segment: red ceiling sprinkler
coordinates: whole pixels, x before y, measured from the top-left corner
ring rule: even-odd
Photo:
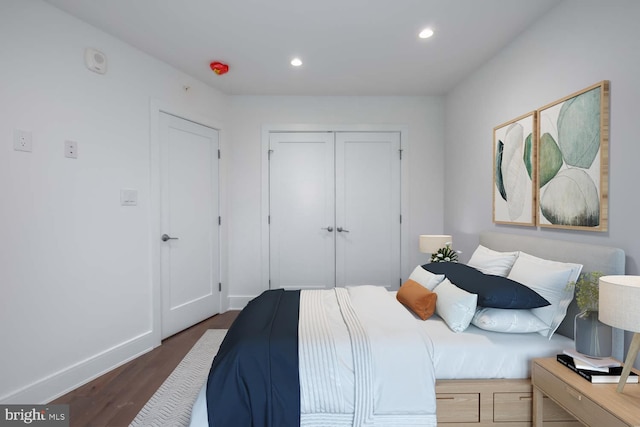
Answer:
[[[218,75],[222,75],[228,72],[230,67],[226,64],[216,61],[210,63],[210,67],[214,73]]]

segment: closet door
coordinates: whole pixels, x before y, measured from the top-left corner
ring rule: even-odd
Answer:
[[[400,256],[401,205],[400,136],[399,132],[338,132],[336,136],[336,286],[363,285],[376,285],[394,289],[398,288],[401,275]]]
[[[330,288],[335,286],[335,207],[334,134],[329,132],[293,133],[270,133],[269,173],[270,201],[270,237],[270,288],[309,289]]]
[[[270,133],[270,208],[270,288],[313,289],[368,284],[398,289],[400,278],[400,137],[399,132],[314,132]]]

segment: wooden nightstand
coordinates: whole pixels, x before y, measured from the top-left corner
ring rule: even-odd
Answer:
[[[617,384],[592,384],[558,362],[554,358],[534,359],[532,368],[533,400],[533,427],[542,427],[542,396],[546,395],[586,426],[597,427],[608,427],[631,426],[640,427],[640,384],[626,384],[623,393],[616,393]]]

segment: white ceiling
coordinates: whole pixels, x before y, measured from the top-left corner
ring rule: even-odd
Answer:
[[[508,44],[511,40],[561,1],[558,0],[225,0],[45,0],[51,4],[107,32],[228,94],[267,95],[433,95],[444,94]],[[230,64],[229,74],[217,76],[208,67],[214,59]],[[427,26],[433,27],[435,34],[431,39],[417,39],[418,31]],[[292,56],[300,56],[305,63],[298,69],[289,64]]]

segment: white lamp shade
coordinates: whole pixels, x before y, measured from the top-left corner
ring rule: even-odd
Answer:
[[[633,332],[640,332],[640,276],[620,275],[613,275],[599,277],[599,320],[604,323],[614,327]]]
[[[419,248],[420,252],[433,254],[439,249],[443,247],[447,244],[452,245],[452,235],[419,235]]]

